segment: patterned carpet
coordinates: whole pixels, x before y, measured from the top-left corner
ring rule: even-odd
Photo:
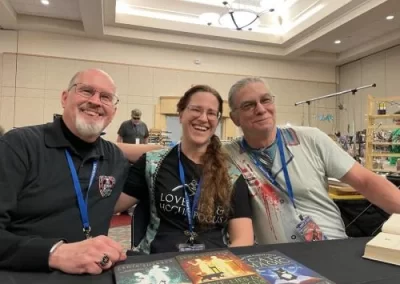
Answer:
[[[126,226],[122,226],[114,227],[109,229],[109,237],[118,242],[122,245],[124,249],[128,250],[130,249],[131,239],[131,226],[129,225],[124,225]]]
[[[113,216],[111,222],[109,232],[109,237],[118,242],[122,245],[125,250],[129,250],[130,249],[131,239],[131,223],[132,217],[127,214],[123,213],[122,214],[116,215]]]

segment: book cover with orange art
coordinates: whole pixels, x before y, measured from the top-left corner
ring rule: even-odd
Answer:
[[[177,256],[176,258],[180,265],[194,284],[207,283],[220,284],[224,284],[228,283],[232,284],[239,283],[269,283],[257,274],[252,268],[230,252],[226,250],[222,251],[216,251],[207,253],[187,254]]]

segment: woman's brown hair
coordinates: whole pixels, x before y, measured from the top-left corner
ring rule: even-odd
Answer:
[[[200,224],[205,225],[215,223],[213,217],[217,211],[224,212],[224,217],[227,217],[229,213],[232,193],[232,186],[229,174],[228,173],[227,161],[228,159],[227,155],[223,152],[221,143],[219,139],[216,135],[213,135],[207,148],[201,159],[202,165],[202,176],[201,193],[198,208],[198,213],[201,213],[205,218],[199,218]],[[188,105],[193,95],[199,92],[206,92],[210,93],[216,97],[218,101],[218,112],[222,115],[223,107],[223,101],[219,93],[214,89],[206,85],[195,85],[189,89],[179,101],[177,105],[178,114],[184,111]]]

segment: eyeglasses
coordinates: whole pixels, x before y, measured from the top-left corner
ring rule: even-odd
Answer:
[[[133,120],[140,120],[140,117],[133,117]]]
[[[87,98],[91,98],[92,97],[97,93],[99,93],[100,100],[104,105],[111,106],[118,104],[119,100],[118,96],[114,94],[108,92],[100,91],[93,87],[92,86],[81,83],[76,83],[70,87],[69,91],[74,87],[76,87],[76,93],[77,93],[83,97]]]
[[[255,108],[256,109],[258,102],[259,101],[254,100],[252,101],[246,101],[241,103],[240,106],[232,110],[232,111],[236,111],[238,109],[242,110],[244,112],[254,112]],[[264,106],[274,103],[274,99],[275,97],[269,94],[268,94],[260,98],[259,102]]]
[[[199,117],[204,113],[206,113],[206,115],[209,121],[214,121],[218,120],[221,116],[221,113],[215,110],[209,109],[207,110],[199,106],[189,105],[185,108],[187,108],[190,114],[194,117]]]

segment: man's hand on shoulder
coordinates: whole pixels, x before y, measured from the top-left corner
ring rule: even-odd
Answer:
[[[104,270],[108,270],[116,263],[126,259],[126,255],[121,245],[110,238],[105,236],[100,236],[75,243],[65,243],[58,246],[49,256],[49,266],[51,269],[60,270],[66,273],[73,274],[82,274],[86,273],[91,274],[100,274]]]

